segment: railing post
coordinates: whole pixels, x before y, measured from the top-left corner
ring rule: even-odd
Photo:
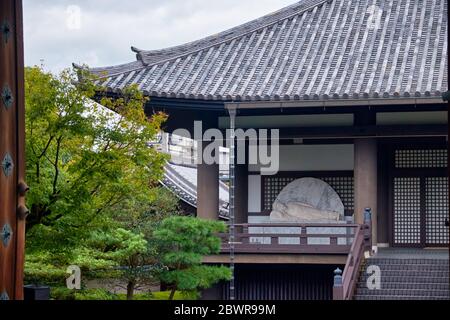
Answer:
[[[365,246],[370,252],[372,249],[372,209],[370,208],[365,208],[364,213],[364,236]]]
[[[353,237],[354,239],[354,232],[351,231],[355,230],[349,227],[346,227],[346,233],[347,237],[346,240],[346,244],[351,246],[352,240]],[[345,218],[346,224],[354,224],[354,218],[351,216],[346,216]],[[353,236],[352,238],[350,237]]]
[[[241,240],[241,242],[246,244],[250,243],[249,230],[250,229],[246,226],[242,226],[242,232],[244,235],[244,236]]]
[[[301,227],[300,236],[300,245],[305,246],[309,245],[308,244],[307,231],[307,227],[303,226]]]
[[[330,237],[330,245],[333,246],[337,246],[338,244],[338,237],[334,236]]]
[[[333,294],[333,300],[344,300],[343,287],[342,271],[338,268],[334,271]]]
[[[271,237],[271,245],[278,245],[279,243],[279,238],[277,237]]]

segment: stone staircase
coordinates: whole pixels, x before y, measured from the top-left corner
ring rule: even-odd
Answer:
[[[356,291],[354,298],[356,300],[450,300],[449,257],[448,250],[395,249],[386,249],[381,250],[374,256],[366,260],[362,268]],[[367,268],[372,265],[379,266],[381,273],[381,289],[368,290],[367,283],[368,277]]]

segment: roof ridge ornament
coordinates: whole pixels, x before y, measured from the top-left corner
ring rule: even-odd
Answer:
[[[138,48],[134,46],[131,46],[131,51],[135,53],[136,53],[136,60],[141,62],[143,65],[144,66],[148,66],[148,62],[147,64],[143,56],[143,54],[144,50]]]
[[[134,46],[131,46],[131,51],[135,53],[139,53],[143,51],[143,50],[140,49]]]

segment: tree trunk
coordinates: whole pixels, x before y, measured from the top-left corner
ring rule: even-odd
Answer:
[[[171,292],[169,298],[170,302],[171,301],[175,298],[174,297],[176,291],[176,287],[174,287],[176,286],[172,287]]]
[[[135,281],[129,281],[127,285],[127,300],[133,300],[135,285],[136,285]]]

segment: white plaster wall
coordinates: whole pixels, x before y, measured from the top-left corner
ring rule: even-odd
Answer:
[[[332,145],[284,145],[280,146],[279,171],[322,171],[345,170],[353,170],[354,166],[354,146],[351,144],[336,144]],[[256,164],[250,164],[248,169],[252,172],[258,172],[260,169],[260,165]]]

